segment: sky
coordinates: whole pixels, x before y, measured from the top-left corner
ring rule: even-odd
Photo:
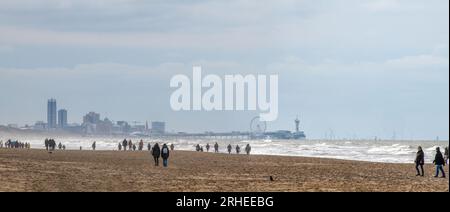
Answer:
[[[309,138],[323,138],[332,134],[340,138],[392,138],[415,139],[449,139],[449,0],[308,0],[175,0],[171,1],[155,0],[0,0],[0,124],[33,124],[37,121],[46,121],[46,99],[57,98],[58,108],[67,108],[69,122],[81,123],[83,114],[94,111],[114,121],[166,121],[168,130],[176,132],[233,131],[249,131],[251,119],[260,113],[254,111],[228,112],[219,111],[209,112],[172,111],[169,100],[174,89],[169,87],[170,79],[177,74],[192,75],[192,65],[202,65],[204,74],[226,75],[231,74],[279,74],[279,116],[276,121],[268,123],[268,130],[295,130],[294,119],[298,116],[301,121],[301,128]]]

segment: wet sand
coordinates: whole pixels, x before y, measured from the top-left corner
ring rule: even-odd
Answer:
[[[200,191],[213,192],[221,191],[230,192],[299,192],[335,192],[348,191],[352,192],[395,191],[405,192],[416,191],[449,191],[449,179],[434,179],[434,167],[430,164],[426,166],[426,177],[415,177],[415,169],[413,164],[394,164],[374,163],[298,157],[233,155],[176,151],[171,153],[169,168],[155,167],[152,159],[147,151],[137,152],[97,151],[56,151],[50,154],[43,150],[22,150],[0,149],[0,191],[67,191],[71,192],[86,191],[151,191],[161,192],[166,191],[175,192],[179,191],[192,192]],[[274,177],[274,181],[269,180],[270,176]]]

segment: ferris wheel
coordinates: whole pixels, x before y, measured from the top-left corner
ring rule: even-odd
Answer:
[[[259,116],[252,118],[250,125],[250,131],[252,134],[253,135],[261,135],[265,133],[267,129],[267,124],[264,120],[263,122]]]

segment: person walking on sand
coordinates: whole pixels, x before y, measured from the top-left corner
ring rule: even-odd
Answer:
[[[439,173],[441,170],[442,174],[442,178],[446,178],[444,168],[443,170],[443,166],[445,166],[445,161],[443,157],[439,147],[436,148],[436,153],[435,160],[433,162],[436,166],[436,173],[435,178],[437,178],[439,177]]]
[[[52,151],[52,139],[49,139],[48,142],[48,147],[49,151]]]
[[[127,149],[128,143],[126,139],[124,139],[122,143],[122,145],[125,152]]]
[[[217,142],[216,142],[214,146],[215,152],[216,153],[220,152],[219,151],[219,146]]]
[[[45,142],[45,147],[48,152],[49,148],[49,139],[45,139],[45,140],[44,144]]]
[[[155,166],[159,166],[159,159],[160,155],[161,151],[160,153],[160,148],[157,142],[153,147],[152,150],[152,155],[154,159],[155,165]]]
[[[143,140],[141,139],[139,143],[139,147],[138,150],[141,151],[143,150],[144,146]]]
[[[128,142],[130,152],[132,150],[133,144],[131,138]]]
[[[119,141],[118,146],[118,151],[121,151],[122,147],[122,145]]]
[[[235,149],[236,149],[236,153],[239,154],[240,154],[240,146],[238,144]]]
[[[248,156],[249,154],[250,156],[251,148],[250,143],[249,145],[248,143],[245,149],[245,150]]]
[[[151,150],[152,146],[151,148],[151,143],[149,142],[147,146],[148,151],[152,151]]]
[[[170,152],[168,146],[165,144],[163,144],[163,146],[161,150],[161,156],[163,160],[163,167],[168,167],[168,160]]]
[[[418,147],[418,152],[417,152],[415,161],[417,174],[416,176],[424,176],[424,168],[423,168],[425,161],[425,156],[421,146]],[[420,166],[420,170],[419,169]],[[419,171],[421,170],[421,172]]]
[[[449,164],[449,147],[445,147],[444,159],[447,165]]]
[[[96,147],[96,142],[94,141],[92,145],[92,150],[95,151]]]
[[[210,147],[209,143],[207,143],[206,148],[207,152],[209,152]]]
[[[173,142],[170,146],[171,151],[174,151],[175,146],[174,146]]]
[[[53,139],[51,139],[51,148],[53,152],[56,148],[56,141]]]
[[[62,149],[62,145],[61,142],[59,142],[58,147],[59,151],[60,150]]]
[[[136,145],[134,143],[132,147],[134,152],[135,150],[136,152]]]
[[[227,148],[229,154],[231,154],[232,148],[231,144],[229,144]]]
[[[196,146],[196,151],[199,152],[200,152],[200,145],[198,143]]]

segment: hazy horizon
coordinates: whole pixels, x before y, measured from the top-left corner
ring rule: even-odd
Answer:
[[[193,65],[201,65],[205,74],[279,74],[279,119],[268,124],[268,130],[295,130],[294,119],[298,116],[308,138],[323,138],[332,134],[340,138],[392,138],[395,131],[397,139],[449,139],[449,0],[361,0],[335,1],[323,0],[239,1],[186,1],[80,0],[76,1],[36,0],[24,0],[12,1],[0,0],[0,125],[15,124],[33,124],[47,119],[47,99],[56,98],[58,109],[68,109],[68,123],[81,123],[83,115],[92,111],[115,121],[141,121],[166,121],[168,132],[249,131],[250,120],[260,112],[176,112],[171,110],[169,100],[172,90],[169,86],[170,78],[177,74],[191,75]]]

